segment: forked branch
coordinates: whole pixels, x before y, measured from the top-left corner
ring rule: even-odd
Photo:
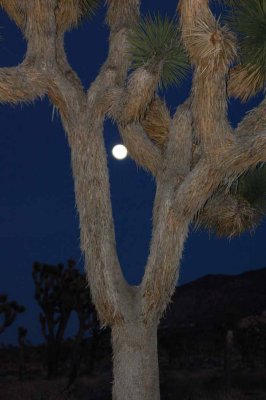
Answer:
[[[166,181],[158,180],[158,186],[156,198],[156,218],[154,222],[154,230],[150,253],[146,270],[142,285],[143,307],[143,319],[158,318],[165,308],[175,287],[183,245],[189,224],[220,185],[227,181],[228,185],[243,173],[261,163],[266,161],[266,133],[258,133],[250,136],[238,136],[225,147],[217,151],[215,158],[202,158],[189,174],[179,184],[176,191],[173,191],[173,178],[168,180],[166,175]]]
[[[182,30],[182,36],[191,60],[195,67],[192,89],[192,99],[191,108],[195,132],[199,142],[206,157],[215,156],[217,148],[226,146],[226,143],[231,140],[231,129],[227,117],[227,96],[226,85],[227,75],[230,64],[236,56],[236,40],[229,30],[225,27],[220,26],[209,9],[207,0],[182,0],[180,3],[180,10]]]
[[[26,22],[24,32],[28,42],[28,48],[24,64],[16,69],[4,69],[2,75],[5,80],[1,93],[3,97],[2,101],[22,101],[34,98],[35,94],[40,95],[47,92],[54,103],[59,109],[68,135],[72,153],[72,162],[78,211],[80,215],[82,248],[85,252],[89,278],[92,283],[92,294],[102,322],[110,325],[115,321],[123,319],[120,294],[127,287],[119,265],[116,253],[106,158],[102,131],[105,112],[98,106],[101,99],[97,90],[91,90],[87,100],[79,81],[70,67],[64,54],[62,28],[58,36],[57,22],[57,2],[53,0],[30,0],[25,4]],[[108,72],[107,79],[101,82],[100,94],[108,89]],[[112,59],[107,68],[112,72],[112,62],[116,56],[114,48],[110,55]],[[117,33],[112,32],[112,39]],[[24,87],[29,84],[28,90]]]

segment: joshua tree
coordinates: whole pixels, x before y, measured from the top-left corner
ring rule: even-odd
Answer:
[[[21,313],[25,312],[25,307],[21,305],[20,305],[15,301],[8,301],[8,296],[4,294],[0,295],[0,314],[1,318],[0,327],[0,334],[4,332],[6,328],[10,326],[15,320],[18,314]]]
[[[76,268],[74,260],[69,260],[66,269],[61,263],[55,266],[51,265],[42,264],[35,262],[33,265],[33,271],[32,273],[35,286],[35,297],[39,304],[42,310],[40,314],[40,322],[43,335],[48,345],[48,376],[54,376],[57,374],[60,345],[64,338],[65,331],[72,312],[76,312],[78,317],[79,326],[75,341],[74,355],[71,367],[71,374],[76,374],[78,367],[79,354],[80,346],[88,329],[93,331],[98,326],[95,313],[95,308],[91,302],[89,289],[87,285],[85,276]]]
[[[114,358],[114,375],[113,398],[117,400],[156,400],[160,399],[157,351],[157,325],[175,289],[183,247],[190,224],[195,223],[215,231],[221,235],[232,236],[255,227],[264,210],[260,202],[249,191],[251,176],[245,177],[246,172],[253,169],[252,174],[261,173],[260,166],[266,159],[265,100],[244,118],[235,130],[227,119],[228,95],[246,99],[265,88],[265,25],[266,2],[262,0],[244,1],[226,1],[231,15],[224,24],[212,14],[208,0],[179,0],[178,5],[179,22],[156,17],[140,18],[140,0],[107,0],[107,23],[110,29],[109,54],[96,79],[86,92],[79,79],[68,63],[64,48],[64,33],[79,23],[83,16],[91,14],[98,0],[0,0],[1,5],[22,31],[28,43],[27,53],[22,64],[14,68],[0,69],[0,101],[14,104],[47,95],[59,110],[70,145],[77,207],[80,219],[81,247],[85,257],[86,269],[92,296],[101,324],[111,326]],[[103,123],[106,115],[114,120],[133,160],[154,175],[157,185],[153,216],[153,229],[148,260],[141,284],[137,287],[130,286],[124,279],[117,256],[109,188],[108,173],[103,136]],[[179,81],[186,71],[186,56],[192,68],[192,88],[190,97],[171,116],[167,107],[160,98],[158,88]]]
[[[73,268],[74,264],[71,262],[68,263],[68,268],[64,269],[63,265],[52,266],[43,264],[36,263],[33,264],[33,270],[32,274],[35,286],[35,297],[39,304],[42,310],[39,316],[41,325],[42,333],[48,344],[48,376],[55,376],[57,373],[58,360],[60,344],[62,342],[69,318],[72,311],[72,298],[69,290],[69,286],[78,275],[78,271]]]

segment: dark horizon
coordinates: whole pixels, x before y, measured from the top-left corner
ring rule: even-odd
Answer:
[[[188,288],[195,287],[203,282],[208,282],[212,278],[216,278],[217,283],[217,279],[226,278],[232,278],[240,279],[252,274],[254,277],[254,273],[261,274],[264,270],[266,273],[266,267],[244,271],[238,274],[214,274],[210,273],[199,277],[194,280],[182,283],[183,284],[176,287],[187,289]],[[3,346],[18,346],[17,337],[17,331],[18,327],[22,325],[21,321],[23,318],[23,314],[18,314],[18,315],[14,322],[5,332],[1,334],[0,339],[0,347]],[[71,316],[67,326],[65,335],[64,339],[73,338],[77,332],[78,328],[78,322],[76,314],[73,312]],[[42,345],[46,343],[45,339],[40,333],[38,341],[34,340],[30,340],[31,338],[30,332],[27,332],[27,344],[31,346],[37,346]],[[177,292],[173,296],[173,300],[167,308],[166,314],[162,319],[163,327],[165,322],[165,317],[167,320],[167,316],[171,315],[170,311],[175,303]],[[16,300],[11,298],[7,300]],[[251,295],[256,295],[255,291],[254,293]],[[38,305],[39,312],[41,310]],[[39,324],[40,324],[39,319],[37,319]],[[41,334],[41,328],[39,328],[40,332]],[[11,330],[11,336],[9,330]],[[34,300],[37,304],[35,298]],[[3,337],[3,341],[1,340]]]

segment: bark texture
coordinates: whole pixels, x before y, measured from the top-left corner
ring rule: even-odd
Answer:
[[[0,0],[0,4],[22,31],[28,43],[27,53],[22,64],[15,68],[0,68],[0,101],[14,104],[47,95],[60,112],[70,146],[77,207],[80,220],[81,247],[84,254],[87,274],[93,300],[102,324],[111,326],[114,355],[114,375],[113,400],[160,400],[156,330],[159,321],[175,289],[184,244],[190,224],[197,218],[200,223],[216,223],[213,216],[222,209],[227,218],[219,221],[229,235],[239,225],[239,218],[228,227],[228,222],[239,207],[245,207],[226,195],[231,183],[244,172],[266,160],[265,100],[254,110],[246,116],[236,130],[232,129],[227,118],[227,86],[230,66],[236,55],[236,39],[228,29],[221,26],[209,10],[208,0],[180,0],[178,9],[181,17],[182,38],[194,69],[191,97],[175,111],[173,117],[156,92],[161,70],[150,72],[144,66],[129,74],[128,33],[139,17],[140,0],[107,0],[107,23],[110,29],[109,54],[96,79],[87,92],[68,62],[64,47],[64,33],[78,22],[82,15],[84,2],[68,0],[68,8],[65,0]],[[153,214],[153,231],[145,273],[140,287],[131,287],[124,279],[117,255],[111,204],[106,152],[103,137],[103,123],[107,115],[116,122],[129,153],[136,163],[154,175],[157,185]],[[243,220],[254,218],[247,209]]]
[[[115,326],[112,330],[112,343],[114,355],[113,360],[113,373],[114,377],[113,394],[113,399],[116,400],[126,399],[131,400],[160,400],[159,379],[159,373],[157,347],[157,328],[156,324],[144,324],[140,321],[131,321],[119,327]]]

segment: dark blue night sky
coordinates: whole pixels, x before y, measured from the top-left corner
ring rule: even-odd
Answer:
[[[14,342],[16,335],[16,327],[22,324],[29,329],[29,339],[34,343],[39,342],[41,337],[37,315],[38,307],[33,297],[34,291],[31,275],[32,262],[37,261],[54,264],[72,258],[78,262],[79,267],[83,269],[83,262],[79,247],[78,217],[75,208],[69,149],[59,117],[46,98],[29,105],[9,106],[0,106],[0,183],[1,187],[0,206],[0,266],[1,270],[0,293],[7,293],[11,299],[25,305],[27,309],[26,313],[18,318],[17,322],[1,336],[1,342]],[[109,163],[113,210],[115,221],[119,257],[125,274],[130,283],[136,284],[140,282],[148,252],[151,227],[152,204],[155,190],[153,178],[144,172],[128,159],[121,161],[114,160],[111,154],[112,147],[120,141],[115,127],[107,120],[105,128],[106,145]],[[185,283],[207,274],[237,274],[250,269],[266,267],[264,246],[266,234],[266,225],[262,224],[253,235],[245,234],[239,238],[229,241],[210,237],[208,233],[200,231],[191,233],[185,247],[179,284]],[[103,6],[92,21],[86,23],[66,36],[66,46],[70,62],[81,78],[86,88],[95,77],[107,54],[108,31],[104,23],[105,10]],[[15,65],[22,61],[25,52],[26,44],[17,28],[1,10],[0,15],[0,31],[2,38],[0,45],[0,61],[2,67]],[[175,14],[176,0],[161,1],[143,0],[143,12],[159,10],[171,16]],[[189,94],[189,80],[180,88],[171,89],[164,95],[172,111]],[[234,126],[241,119],[245,112],[256,104],[259,98],[244,106],[231,99],[229,108],[230,119]]]

